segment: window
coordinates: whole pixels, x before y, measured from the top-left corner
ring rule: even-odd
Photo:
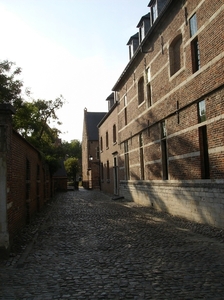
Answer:
[[[108,183],[110,179],[110,173],[109,160],[107,160],[107,179]]]
[[[191,37],[196,34],[197,30],[198,30],[197,25],[197,21],[196,14],[195,14],[190,18],[189,22],[190,26],[190,37]]]
[[[182,40],[182,35],[180,34],[174,39],[170,45],[169,51],[170,65],[170,76],[171,76],[177,72],[179,70],[180,70],[182,63],[182,59],[181,55],[182,51],[181,52]]]
[[[125,123],[125,127],[127,124],[127,108],[125,106],[124,113],[124,118],[125,120],[124,119]]]
[[[206,119],[206,111],[205,100],[203,100],[199,102],[198,105],[198,119],[199,123],[204,122]]]
[[[138,105],[140,105],[144,100],[144,77],[141,77],[138,83]]]
[[[146,71],[147,88],[147,96],[148,106],[149,108],[152,104],[151,95],[151,86],[150,82],[151,78],[150,68],[147,68]]]
[[[106,146],[107,150],[109,147],[109,143],[108,132],[106,132]]]
[[[199,128],[199,141],[200,149],[201,167],[201,178],[204,179],[209,179],[210,177],[209,159],[208,149],[207,134],[207,127],[205,126],[203,126]]]
[[[178,100],[176,104],[176,108],[177,112],[176,110],[177,120],[177,124],[181,123],[180,122],[180,118],[179,107],[179,102]]]
[[[124,106],[127,106],[127,95],[125,93],[124,100]]]
[[[167,180],[168,178],[168,166],[167,149],[167,143],[166,139],[163,139],[161,142],[162,158],[162,176],[163,180]]]
[[[96,158],[99,159],[100,158],[99,151],[99,147],[97,147],[96,150]]]
[[[125,179],[128,180],[130,179],[129,164],[129,156],[128,141],[125,141],[124,144],[124,151],[125,157],[124,161],[125,167]]]
[[[167,136],[166,124],[165,120],[161,122],[161,143],[162,161],[162,176],[163,180],[167,180],[168,178],[168,165],[167,148],[167,142],[166,138]]]
[[[115,144],[117,141],[116,126],[115,123],[113,126],[113,143]]]
[[[139,136],[139,140],[140,154],[140,179],[143,180],[144,180],[144,160],[143,145],[143,137],[142,132]]]
[[[199,46],[198,37],[195,37],[193,41],[192,39],[191,46],[192,64],[192,69],[193,73],[194,73],[199,70],[201,65],[200,58],[200,51]],[[196,14],[194,14],[190,19],[189,21],[190,25],[190,37],[194,36],[197,32],[198,28],[197,27],[197,21]]]
[[[151,80],[151,75],[150,68],[148,68],[146,70],[146,74],[147,82],[148,84]]]
[[[151,7],[151,20],[152,24],[151,25],[154,23],[158,16],[158,12],[157,1],[155,0],[152,6]]]
[[[191,43],[192,62],[192,69],[193,73],[194,73],[200,69],[200,53],[198,40],[197,36]]]
[[[100,148],[102,152],[103,150],[103,138],[101,136],[100,141]]]
[[[161,124],[161,138],[165,138],[167,136],[166,127],[165,121],[162,121]]]

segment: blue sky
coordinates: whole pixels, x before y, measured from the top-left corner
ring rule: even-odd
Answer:
[[[24,87],[30,87],[33,99],[54,99],[62,94],[67,102],[58,113],[59,118],[63,125],[59,127],[62,132],[60,139],[68,141],[75,139],[82,140],[83,112],[85,107],[90,111],[107,111],[107,104],[105,100],[128,62],[128,48],[126,44],[130,37],[138,31],[136,27],[141,17],[149,12],[148,4],[150,0],[15,0],[0,0],[0,31],[1,37],[0,60],[8,59],[23,69],[21,77],[24,83]]]

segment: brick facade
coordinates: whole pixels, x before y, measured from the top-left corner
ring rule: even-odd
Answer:
[[[153,24],[113,88],[118,102],[117,111],[119,155],[119,161],[120,195],[144,205],[151,205],[156,208],[200,222],[207,223],[224,228],[222,217],[224,210],[224,196],[223,192],[224,174],[224,53],[224,5],[222,0],[211,1],[207,0],[166,1],[156,0],[166,3],[163,10]],[[100,128],[101,135],[105,135],[105,131],[111,120],[109,115]]]
[[[119,159],[118,153],[119,149],[118,142],[118,138],[117,115],[117,104],[116,102],[112,108],[99,124],[99,136],[100,140],[103,144],[102,146],[100,143],[100,170],[101,188],[104,192],[117,195],[119,194],[119,172],[118,168],[119,164],[118,158]]]
[[[100,164],[99,143],[98,124],[105,114],[104,112],[88,112],[85,107],[84,112],[83,128],[82,145],[82,183],[84,188],[89,189],[100,189]]]
[[[9,249],[11,241],[16,233],[29,222],[36,211],[40,210],[46,201],[50,199],[51,195],[51,180],[48,167],[44,162],[39,151],[38,151],[16,132],[12,129],[11,114],[14,113],[13,108],[9,105],[0,105],[0,120],[1,134],[0,141],[1,147],[0,152],[1,172],[0,170],[1,184],[1,195],[0,204],[1,208],[0,221],[0,249],[7,252]]]

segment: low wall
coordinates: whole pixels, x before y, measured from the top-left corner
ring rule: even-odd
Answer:
[[[183,217],[189,220],[210,225],[221,228],[224,228],[224,180],[219,180],[213,181],[209,180],[179,181],[120,181],[120,195],[126,199],[137,203],[144,206],[150,206],[161,211],[167,212],[173,215]]]

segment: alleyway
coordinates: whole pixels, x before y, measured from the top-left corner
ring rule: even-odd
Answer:
[[[33,224],[23,232],[20,243],[25,244],[20,248],[15,248],[13,253],[9,259],[0,262],[0,299],[118,299],[224,299],[224,248],[223,231],[205,226],[193,224],[155,211],[149,208],[138,207],[129,202],[115,201],[99,192],[82,190],[72,191],[57,196],[40,215]]]

